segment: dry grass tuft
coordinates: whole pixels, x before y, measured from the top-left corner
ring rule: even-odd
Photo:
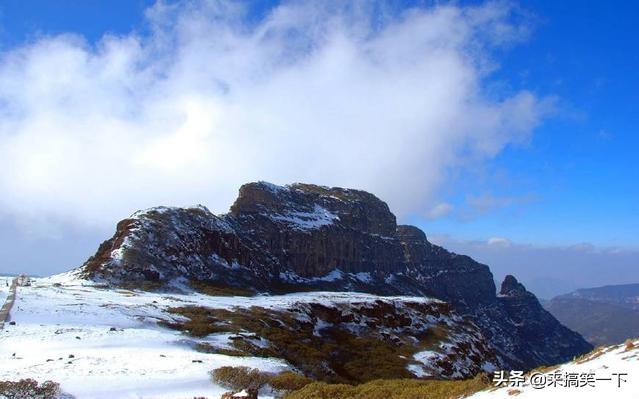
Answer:
[[[629,339],[625,341],[625,350],[628,351],[634,349],[636,346],[633,339]]]
[[[593,360],[601,356],[605,353],[606,353],[606,347],[602,346],[598,346],[590,352],[582,355],[573,359],[574,363],[577,364],[582,364],[589,361]]]

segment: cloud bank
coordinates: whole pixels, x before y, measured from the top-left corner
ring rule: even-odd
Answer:
[[[543,298],[549,299],[554,296],[572,291],[576,289],[620,284],[639,283],[639,250],[635,248],[611,248],[597,247],[590,244],[543,246],[517,243],[501,237],[493,237],[486,240],[460,240],[445,236],[433,235],[430,240],[452,251],[468,255],[483,263],[488,264],[499,285],[506,274],[514,274],[531,291]]]
[[[436,194],[450,170],[470,166],[495,156],[508,144],[525,141],[548,109],[547,101],[525,90],[498,97],[487,94],[484,83],[496,65],[491,52],[526,38],[526,24],[514,23],[513,10],[503,2],[470,7],[446,5],[397,11],[385,3],[349,3],[300,2],[280,4],[259,18],[234,2],[190,2],[170,4],[160,2],[146,11],[146,30],[118,36],[107,35],[94,44],[75,34],[43,37],[0,54],[0,208],[5,216],[57,220],[81,225],[103,226],[146,206],[204,204],[218,212],[226,211],[241,183],[258,180],[286,183],[301,181],[360,188],[374,192],[399,213],[424,212],[437,204]],[[440,207],[435,214],[450,211]]]

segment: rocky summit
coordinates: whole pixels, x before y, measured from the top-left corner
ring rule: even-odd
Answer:
[[[580,335],[566,328],[541,307],[535,296],[511,276],[506,277],[498,296],[490,269],[467,256],[455,254],[429,242],[424,232],[413,226],[399,225],[386,203],[364,191],[304,184],[279,186],[263,182],[244,184],[228,214],[214,215],[204,207],[180,208],[158,207],[138,212],[118,223],[115,235],[100,245],[98,251],[82,267],[83,276],[108,285],[179,289],[204,286],[231,290],[236,289],[268,293],[283,293],[303,291],[356,291],[382,295],[404,295],[433,297],[450,303],[458,313],[471,317],[497,354],[498,367],[525,369],[564,362],[593,348]]]

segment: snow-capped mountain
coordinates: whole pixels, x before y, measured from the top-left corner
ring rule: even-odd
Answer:
[[[433,297],[450,303],[458,313],[471,317],[497,354],[497,366],[528,369],[539,365],[563,362],[593,348],[582,337],[566,328],[541,307],[537,299],[512,277],[505,279],[498,296],[489,268],[466,256],[454,254],[429,242],[423,232],[414,226],[399,225],[386,204],[373,195],[363,191],[303,184],[283,186],[260,182],[243,185],[228,215],[214,215],[204,207],[182,208],[159,207],[138,212],[118,224],[116,234],[101,245],[97,252],[80,269],[84,277],[112,286],[145,288],[203,286],[275,294],[313,290],[366,292],[379,295],[407,295]]]

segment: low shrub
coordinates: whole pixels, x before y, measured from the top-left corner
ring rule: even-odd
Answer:
[[[262,372],[256,369],[245,367],[235,367],[227,366],[212,370],[211,375],[213,382],[225,387],[233,390],[252,389],[259,389],[266,385],[268,385],[276,391],[287,392],[298,390],[313,382],[313,380],[300,374],[290,371],[285,371],[278,374]]]
[[[216,324],[217,320],[210,315],[206,308],[191,306],[182,307],[170,308],[169,312],[182,315],[188,317],[189,320],[183,323],[179,322],[159,321],[158,324],[170,328],[186,332],[190,335],[196,337],[204,337],[210,334],[224,332],[229,332],[229,330],[226,326]]]
[[[286,396],[285,399],[342,399],[363,398],[355,386],[346,384],[329,384],[321,382],[314,382]]]
[[[246,367],[236,367],[226,366],[213,370],[211,373],[212,381],[227,388],[235,390],[250,389],[258,389],[267,384],[268,384],[273,374],[262,372],[257,369]]]
[[[280,391],[295,391],[301,389],[305,386],[313,382],[313,380],[303,375],[290,371],[286,371],[279,374],[275,375],[270,379],[269,384],[273,389]]]
[[[490,380],[481,374],[473,379],[463,380],[420,380],[410,379],[376,380],[358,385],[336,384],[329,384],[321,382],[314,382],[286,396],[285,399],[415,399],[419,398],[438,399],[447,399],[463,397],[491,387]]]
[[[41,384],[32,379],[23,379],[16,382],[10,381],[0,381],[0,397],[11,399],[54,399],[58,397],[60,393],[59,384],[51,381],[46,381]]]
[[[235,356],[240,357],[245,356],[249,356],[250,354],[245,352],[241,350],[229,348],[221,348],[213,346],[207,343],[199,343],[195,346],[195,350],[202,353],[218,354],[230,356]]]

